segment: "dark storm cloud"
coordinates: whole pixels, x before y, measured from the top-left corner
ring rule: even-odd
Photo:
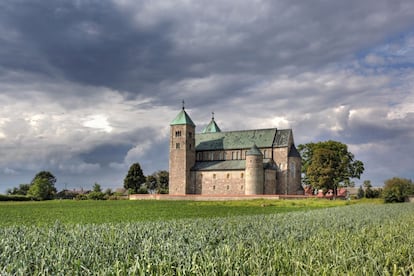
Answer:
[[[87,163],[99,164],[102,166],[106,166],[111,163],[115,162],[122,163],[126,154],[134,145],[130,144],[122,144],[115,143],[111,144],[100,144],[86,152],[82,153],[78,156]]]
[[[229,77],[232,82],[225,82],[214,90],[200,91],[194,86],[191,95],[185,95],[197,104],[206,93],[217,96],[231,93],[242,97],[247,89],[263,77],[281,73],[293,75],[309,70],[314,70],[339,59],[348,58],[356,51],[360,51],[383,39],[389,33],[409,26],[409,9],[399,2],[366,2],[355,5],[335,1],[293,4],[289,1],[260,1],[242,4],[238,2],[219,5],[214,0],[212,4],[177,2],[176,6],[157,12],[157,2],[132,2],[123,10],[119,4],[108,1],[42,1],[27,2],[9,1],[2,4],[1,23],[10,33],[8,42],[3,35],[5,50],[0,52],[3,66],[17,70],[42,72],[75,82],[98,86],[104,86],[123,91],[127,95],[164,95],[156,100],[164,103],[176,100],[181,81],[193,78],[197,79],[216,74]],[[147,17],[151,17],[151,24],[147,24]]]
[[[181,100],[185,100],[186,108],[200,131],[209,121],[213,110],[222,130],[276,127],[281,128],[294,127],[296,143],[332,139],[346,142],[369,163],[368,168],[384,168],[384,164],[378,165],[378,159],[396,153],[395,160],[407,160],[404,152],[410,152],[407,141],[412,141],[413,80],[412,76],[414,1],[357,0],[344,1],[293,1],[289,0],[221,1],[160,1],[36,0],[30,1],[6,0],[0,2],[0,129],[0,178],[6,182],[29,181],[39,169],[49,169],[57,174],[60,183],[91,185],[95,180],[104,185],[122,186],[122,180],[131,162],[140,162],[146,174],[168,167],[168,124],[181,108]],[[401,164],[398,171],[405,176],[410,174],[410,169]]]
[[[16,33],[17,39],[7,44],[9,51],[4,51],[0,57],[2,61],[2,66],[24,71],[35,71],[90,85],[106,86],[118,89],[131,89],[135,81],[127,78],[136,77],[142,83],[159,81],[162,76],[167,76],[174,73],[168,65],[168,54],[171,47],[167,39],[163,36],[168,29],[168,25],[162,22],[148,30],[140,30],[131,26],[130,20],[118,12],[116,8],[108,1],[34,1],[25,3],[17,2],[4,3],[1,15],[4,26]]]

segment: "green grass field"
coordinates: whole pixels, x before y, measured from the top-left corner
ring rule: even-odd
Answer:
[[[314,199],[306,200],[257,200],[212,202],[208,201],[204,202],[184,201],[130,201],[126,200],[110,201],[90,201],[60,200],[37,202],[0,202],[0,226],[21,225],[48,225],[53,224],[57,221],[66,224],[93,224],[166,220],[188,218],[207,218],[265,214],[272,214],[284,212],[307,210],[330,207],[340,206],[359,203],[361,201],[350,201],[338,200],[334,201]]]
[[[95,202],[59,201],[24,203],[0,203],[1,222],[0,231],[0,275],[414,275],[414,204],[352,204],[342,201],[310,200],[312,201],[288,201],[199,202],[147,201],[107,201]]]

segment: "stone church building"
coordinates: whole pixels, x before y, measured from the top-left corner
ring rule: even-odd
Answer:
[[[210,122],[200,133],[196,133],[196,127],[184,107],[170,124],[169,163],[169,194],[174,195],[194,194],[209,195],[238,195],[285,194],[303,194],[303,189],[301,185],[301,157],[294,144],[293,134],[291,129],[280,130],[276,128],[233,131],[221,131],[213,116]]]

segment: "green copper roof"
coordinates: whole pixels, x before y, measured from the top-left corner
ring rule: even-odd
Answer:
[[[250,155],[261,156],[263,155],[261,151],[257,148],[256,144],[254,144],[249,151],[247,151],[246,155]]]
[[[219,128],[214,119],[213,117],[212,119],[208,125],[202,130],[202,133],[212,133],[221,132],[220,128]]]
[[[254,143],[258,148],[283,147],[288,146],[291,133],[291,129],[282,130],[272,129],[264,129],[240,131],[205,133],[200,133],[196,134],[196,151],[211,150],[243,149],[250,149]]]
[[[184,108],[183,108],[173,121],[172,121],[170,125],[190,125],[195,127],[195,125],[194,123],[189,116],[185,111]]]

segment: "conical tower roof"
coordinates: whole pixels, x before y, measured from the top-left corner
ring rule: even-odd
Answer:
[[[180,112],[176,117],[171,123],[170,125],[190,125],[195,127],[195,125],[193,121],[192,121],[190,117],[186,112],[183,105],[183,107],[182,110]]]
[[[255,143],[249,151],[247,151],[246,155],[251,155],[262,156],[262,152],[260,151],[256,145]]]
[[[202,131],[202,133],[212,133],[221,132],[221,130],[216,123],[214,119],[214,113],[211,114],[213,114],[212,118],[210,122]]]

